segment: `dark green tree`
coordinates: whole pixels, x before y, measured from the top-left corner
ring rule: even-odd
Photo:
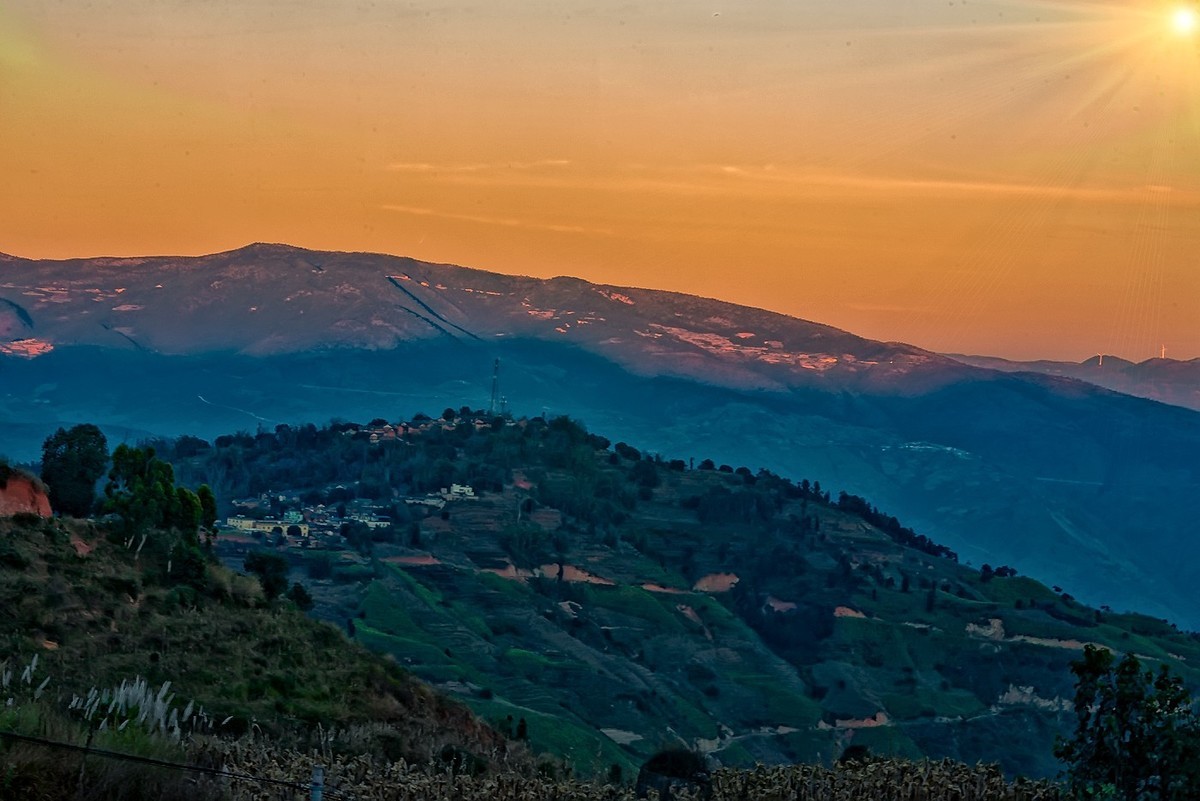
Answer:
[[[218,515],[216,499],[212,489],[206,484],[201,484],[197,489],[196,494],[199,500],[201,508],[201,525],[210,531],[214,529]]]
[[[169,564],[169,579],[178,584],[184,584],[202,591],[206,588],[208,565],[203,555],[195,545],[180,542],[175,545],[171,552]]]
[[[176,503],[173,507],[174,518],[168,524],[187,534],[189,544],[197,544],[197,536],[202,516],[202,506],[198,495],[185,487],[176,487]]]
[[[265,552],[254,552],[247,555],[244,561],[244,566],[247,571],[258,576],[260,583],[267,598],[272,600],[278,597],[288,589],[288,565],[286,559],[279,555]]]
[[[314,605],[314,601],[311,595],[302,584],[297,582],[292,585],[286,596],[291,600],[303,611],[308,611],[312,609]]]
[[[505,528],[497,541],[509,556],[515,566],[523,568],[533,568],[549,562],[552,556],[550,536],[540,527],[533,525],[513,525]]]
[[[57,513],[84,518],[91,513],[95,500],[95,485],[104,473],[109,457],[106,438],[96,425],[82,424],[67,430],[60,428],[43,442],[41,479],[48,485],[51,505]]]
[[[186,519],[180,505],[180,496],[175,487],[174,472],[171,465],[156,458],[154,449],[133,447],[121,444],[112,453],[112,465],[105,491],[104,510],[121,516],[125,530],[130,533],[141,533],[150,528],[182,527],[198,521],[200,507],[197,498],[194,509],[189,505]],[[189,492],[192,499],[197,497]]]
[[[1118,663],[1109,650],[1087,645],[1082,658],[1071,665],[1076,678],[1075,710],[1078,724],[1071,739],[1059,739],[1054,754],[1067,765],[1068,788],[1075,799],[1116,798],[1125,801],[1178,801],[1195,798],[1195,788],[1200,786],[1200,725],[1193,711],[1190,696],[1180,679],[1163,664],[1157,674],[1144,669],[1135,654],[1126,654]]]
[[[661,485],[661,478],[654,463],[646,461],[640,461],[635,463],[630,471],[630,479],[641,487],[651,490]]]

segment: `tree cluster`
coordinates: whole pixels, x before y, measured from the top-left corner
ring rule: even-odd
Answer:
[[[104,494],[103,508],[105,512],[119,516],[124,531],[129,534],[141,534],[152,528],[180,530],[194,543],[202,524],[212,525],[216,515],[215,497],[206,485],[195,492],[185,487],[177,486],[172,465],[156,457],[154,447],[132,447],[122,444],[114,450]]]
[[[839,509],[855,514],[881,530],[897,543],[923,552],[932,556],[950,559],[954,561],[958,560],[957,554],[948,547],[934,542],[924,535],[918,534],[910,528],[903,526],[897,518],[883,513],[863,498],[842,491],[839,495],[837,505]]]
[[[41,478],[48,488],[52,509],[60,514],[76,517],[88,517],[94,508],[96,484],[104,474],[109,458],[106,438],[97,426],[90,424],[81,424],[68,429],[60,428],[43,443]]]
[[[1078,723],[1071,739],[1060,739],[1054,754],[1067,765],[1067,785],[1075,799],[1110,798],[1125,801],[1182,801],[1196,798],[1200,782],[1200,722],[1194,712],[1190,695],[1180,679],[1163,664],[1157,673],[1146,669],[1132,652],[1117,660],[1109,650],[1087,645],[1082,658],[1071,666],[1076,679],[1075,711]]]

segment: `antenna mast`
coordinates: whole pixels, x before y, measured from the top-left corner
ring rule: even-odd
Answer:
[[[500,361],[497,357],[494,362],[494,366],[489,409],[489,415],[495,415],[499,398],[499,379]]]

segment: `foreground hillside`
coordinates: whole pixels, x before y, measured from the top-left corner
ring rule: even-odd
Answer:
[[[590,433],[566,418],[511,421],[449,414],[443,419],[317,429],[311,426],[219,438],[214,446],[191,439],[161,446],[183,476],[216,484],[224,498],[251,496],[237,508],[253,518],[290,512],[313,526],[306,537],[266,522],[257,537],[227,531],[222,538],[230,560],[263,547],[279,551],[317,599],[319,613],[353,630],[358,641],[396,658],[415,674],[458,696],[495,727],[528,738],[534,750],[563,754],[584,772],[628,771],[662,746],[679,742],[702,750],[724,765],[832,760],[853,743],[889,755],[997,762],[1016,775],[1054,775],[1053,739],[1072,723],[1070,663],[1088,642],[1173,665],[1195,684],[1200,642],[1153,618],[1094,609],[1003,566],[972,568],[958,563],[953,554],[853,496],[832,496],[816,482],[787,480],[769,472],[654,457]],[[464,492],[436,493],[457,483]]]
[[[5,700],[0,719],[0,797],[89,801],[255,801],[308,796],[308,782],[320,764],[327,798],[493,799],[501,798],[627,801],[637,797],[630,777],[608,770],[609,785],[571,779],[569,766],[542,760],[535,769],[523,746],[503,741],[465,712],[391,664],[367,654],[327,625],[304,619],[288,600],[265,601],[260,582],[210,564],[201,569],[172,560],[177,533],[151,530],[143,543],[114,541],[92,522],[43,520],[27,513],[0,520],[0,601],[7,612],[0,624],[0,672]],[[1048,783],[1006,780],[995,767],[875,760],[828,767],[800,765],[750,771],[713,771],[709,799],[891,799],[1055,801],[1061,790]],[[674,798],[701,798],[697,790],[675,787]],[[53,744],[101,750],[88,757]]]
[[[310,620],[287,601],[267,602],[257,579],[238,575],[216,565],[200,568],[171,561],[174,534],[152,531],[144,544],[112,541],[92,523],[19,517],[0,519],[0,652],[6,684],[36,657],[39,679],[46,677],[48,694],[62,699],[141,678],[156,688],[169,681],[172,693],[206,712],[216,734],[239,735],[252,728],[270,733],[284,742],[306,743],[312,726],[343,728],[371,723],[391,754],[425,762],[447,744],[487,757],[504,748],[503,740],[460,705],[448,700],[389,662],[368,653],[331,626]]]

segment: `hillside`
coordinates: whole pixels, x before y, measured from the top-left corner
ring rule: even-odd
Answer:
[[[614,436],[666,453],[771,469],[778,474],[820,476],[823,482],[872,499],[976,564],[1008,564],[1094,603],[1142,611],[1200,628],[1200,561],[1177,556],[1195,550],[1189,510],[1178,501],[1200,490],[1200,414],[1057,377],[981,369],[904,344],[875,342],[813,322],[689,295],[593,284],[569,278],[538,280],[376,254],[315,252],[277,245],[256,245],[205,257],[0,262],[0,422],[6,426],[0,450],[13,459],[34,459],[43,438],[61,424],[94,420],[114,442],[187,432],[210,439],[229,431],[288,423],[407,415],[459,402],[487,408],[495,360],[500,359],[499,395],[518,415],[567,412]]]
[[[372,657],[325,624],[307,620],[286,602],[265,605],[258,582],[209,565],[202,587],[179,584],[159,556],[173,534],[154,531],[138,555],[124,543],[110,541],[95,524],[81,521],[42,521],[27,516],[0,520],[0,598],[7,613],[0,625],[5,706],[0,711],[0,731],[95,747],[102,753],[89,757],[0,738],[0,796],[31,799],[249,801],[305,794],[315,765],[323,766],[327,797],[452,799],[535,798],[624,801],[637,798],[629,773],[623,783],[603,784],[560,775],[561,766],[546,760],[534,767],[526,749],[507,741],[388,661]],[[713,770],[712,800],[837,797],[903,799],[918,784],[928,797],[980,801],[1001,796],[1019,801],[1054,801],[1060,788],[1047,782],[1007,781],[995,767],[879,760],[836,766],[793,765],[751,771]],[[118,753],[153,764],[111,759]],[[162,766],[185,764],[194,769],[175,772]],[[534,724],[554,726],[560,721],[543,717]]]
[[[6,683],[36,656],[39,677],[46,676],[49,694],[64,701],[141,677],[155,687],[169,681],[174,695],[206,713],[218,735],[237,736],[254,727],[285,743],[306,744],[317,724],[344,731],[370,723],[374,748],[421,762],[436,756],[444,745],[465,748],[487,759],[504,748],[503,740],[461,706],[443,697],[390,662],[368,653],[331,626],[308,619],[288,602],[266,603],[259,582],[212,564],[199,576],[170,563],[173,535],[153,531],[142,548],[110,540],[98,526],[82,521],[0,518],[0,643]]]
[[[285,533],[291,522],[263,523],[257,535],[230,528],[222,536],[222,552],[234,564],[259,548],[279,550],[318,601],[318,613],[353,630],[358,641],[396,658],[414,674],[459,697],[499,729],[527,735],[534,749],[564,754],[583,772],[628,771],[660,747],[677,742],[700,748],[724,765],[831,760],[852,742],[878,753],[998,762],[1010,773],[1052,776],[1059,768],[1051,755],[1054,736],[1071,724],[1072,679],[1067,666],[1089,642],[1170,664],[1196,683],[1200,642],[1155,618],[1094,609],[1003,566],[974,569],[958,563],[953,553],[854,496],[832,496],[816,482],[792,481],[765,471],[652,457],[588,432],[567,418],[506,421],[472,413],[455,419],[294,428],[219,438],[212,447],[191,438],[159,446],[187,480],[214,482],[248,520],[289,513],[311,529]]]

